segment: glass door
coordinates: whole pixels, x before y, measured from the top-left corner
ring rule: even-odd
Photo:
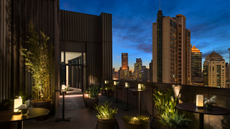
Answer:
[[[61,58],[60,75],[60,85],[64,85],[63,84],[72,88],[77,88],[82,90],[80,91],[83,91],[86,83],[85,80],[86,82],[85,76],[86,76],[84,71],[86,66],[84,65],[85,63],[85,53],[79,52],[71,52],[61,51]]]

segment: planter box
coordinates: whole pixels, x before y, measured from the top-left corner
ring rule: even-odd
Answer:
[[[34,120],[39,121],[43,121],[47,120],[50,116],[51,112],[52,105],[52,101],[40,101],[42,102],[38,101],[40,102],[33,102],[32,105],[34,108],[45,108],[49,110],[50,110],[50,112],[45,116],[39,117]]]
[[[98,104],[99,100],[99,97],[95,97],[97,98],[87,98],[86,101],[88,103],[88,107],[91,109],[94,109],[95,104],[99,105]]]
[[[89,98],[89,93],[83,93],[83,100],[86,108],[87,107],[88,107],[87,99]]]
[[[147,129],[149,127],[147,125],[133,124],[131,124],[124,122],[125,126],[125,129]]]
[[[117,121],[114,117],[113,119],[104,120],[102,119],[98,119],[96,125],[95,124],[95,129],[119,129],[119,126]]]

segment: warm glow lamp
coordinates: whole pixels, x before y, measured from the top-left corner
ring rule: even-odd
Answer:
[[[196,107],[199,108],[203,108],[203,95],[196,95]]]
[[[62,85],[62,90],[65,90],[65,85]]]
[[[138,84],[138,90],[142,89],[141,88],[141,84]]]
[[[105,84],[108,84],[110,82],[106,80],[105,79]]]
[[[114,86],[118,85],[117,84],[116,80],[115,82],[114,80]]]
[[[20,95],[19,98],[20,99],[14,99],[14,112],[16,112],[21,111],[15,108],[18,108],[21,104],[22,106],[22,100]]]
[[[125,87],[128,87],[129,86],[127,81],[126,83],[125,81]]]

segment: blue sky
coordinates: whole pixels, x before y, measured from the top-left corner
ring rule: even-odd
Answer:
[[[113,44],[113,66],[117,71],[121,65],[121,53],[128,53],[128,57],[129,65],[130,69],[133,69],[136,58],[141,58],[144,65],[148,67],[150,62],[152,58],[152,23],[156,22],[157,14],[158,9],[159,11],[159,0],[60,0],[60,8],[63,10],[78,12],[96,15],[99,15],[103,12],[112,14]],[[230,48],[230,0],[218,0],[214,1],[206,0],[161,0],[161,8],[164,16],[169,16],[174,17],[178,14],[183,14],[186,18],[186,28],[191,30],[191,43],[200,49],[203,55],[202,63],[206,56],[214,50],[223,56],[226,62],[229,62],[228,48]]]

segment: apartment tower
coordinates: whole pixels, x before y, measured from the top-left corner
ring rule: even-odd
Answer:
[[[162,10],[159,10],[157,15],[157,19],[155,23],[152,24],[152,28],[153,56],[153,82],[168,83],[185,84],[190,85],[191,83],[191,57],[190,34],[190,30],[186,29],[186,18],[185,16],[180,14],[176,15],[176,17],[163,16]]]
[[[118,79],[128,79],[129,78],[129,74],[128,59],[128,53],[122,53],[122,67],[120,69],[120,73],[119,71],[120,75],[119,77],[121,77]]]
[[[192,82],[200,82],[201,78],[202,62],[202,52],[200,52],[200,50],[195,47],[195,44],[192,48],[191,53],[191,67],[192,65],[191,70]]]
[[[140,79],[142,76],[141,70],[142,68],[142,62],[141,58],[136,58],[136,63],[134,63],[134,69],[135,77],[136,79]]]
[[[204,62],[203,65],[203,82],[204,86],[209,87],[225,88],[225,61],[222,56],[214,51],[206,57]]]

